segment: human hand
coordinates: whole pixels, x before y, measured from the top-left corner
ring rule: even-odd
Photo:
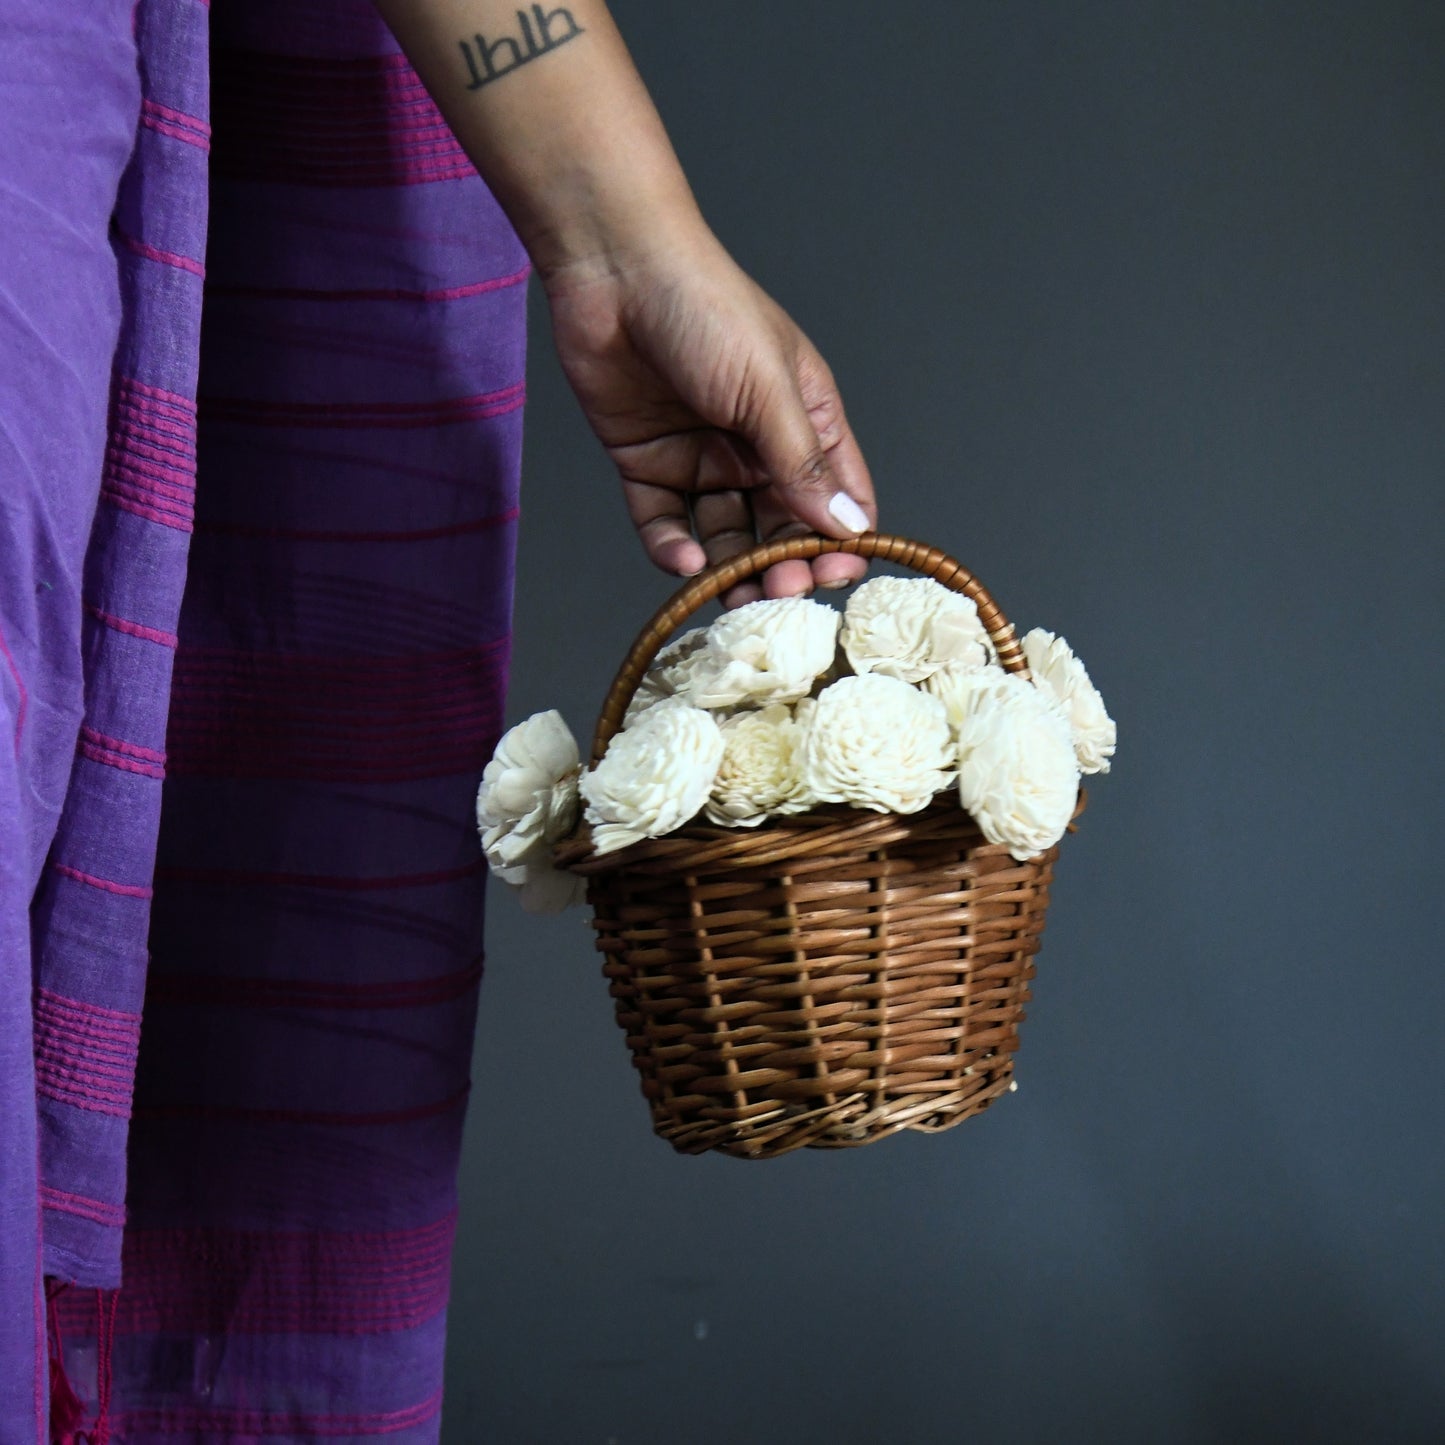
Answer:
[[[740,270],[704,223],[654,107],[603,0],[574,0],[530,20],[506,0],[376,0],[381,10],[474,163],[518,230],[549,296],[559,357],[592,427],[618,466],[628,510],[650,557],[666,571],[688,576],[762,541],[802,531],[846,538],[877,522],[871,480],[826,364],[791,319]],[[759,595],[786,596],[857,579],[866,566],[860,557],[832,554],[776,566],[758,583],[739,584],[723,600],[732,607]],[[483,39],[506,62],[497,73],[477,71]]]
[[[740,269],[699,219],[618,256],[592,257],[543,273],[560,361],[592,427],[618,468],[629,513],[648,556],[663,570],[686,577],[761,542],[805,531],[843,538],[877,526],[871,479],[827,364],[793,321]],[[761,579],[740,584],[722,598],[729,608],[762,596],[787,597],[858,580],[867,566],[862,558],[832,552],[814,560],[779,563]]]

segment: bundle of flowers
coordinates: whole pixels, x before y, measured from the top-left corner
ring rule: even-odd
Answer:
[[[973,601],[928,578],[879,577],[857,587],[843,612],[805,597],[756,601],[681,635],[660,652],[635,693],[622,727],[594,767],[583,769],[576,740],[556,711],[537,714],[507,732],[486,768],[477,801],[478,828],[493,873],[517,889],[529,911],[556,911],[582,899],[584,880],[552,865],[552,847],[586,817],[595,856],[666,834],[702,818],[717,826],[747,828],[827,803],[901,814],[919,812],[951,788],[986,838],[1024,861],[1059,841],[1073,815],[1081,773],[1107,772],[1117,732],[1086,669],[1063,638],[1037,628],[1021,640],[1031,680],[1003,670]]]

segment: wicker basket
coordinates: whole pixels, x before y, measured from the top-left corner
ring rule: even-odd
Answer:
[[[979,1112],[1008,1088],[1043,924],[1056,848],[1022,864],[985,839],[951,792],[921,812],[901,817],[833,805],[747,829],[697,825],[599,857],[592,855],[585,825],[556,851],[558,862],[585,876],[606,977],[658,1134],[683,1152],[718,1151],[752,1159],[799,1149],[859,1146],[907,1128],[937,1133]],[[706,603],[776,562],[840,550],[906,565],[973,599],[1007,670],[1028,675],[1013,630],[973,574],[935,548],[872,533],[846,542],[804,536],[761,546],[701,575],[678,592],[641,633],[611,687],[595,734],[593,760],[600,759],[644,673],[668,637]]]

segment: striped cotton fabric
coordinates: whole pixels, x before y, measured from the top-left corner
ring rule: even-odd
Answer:
[[[477,777],[502,728],[524,387],[526,256],[370,5],[353,0],[152,0],[73,7],[0,0],[0,15],[52,86],[17,120],[27,146],[0,146],[0,170],[45,213],[14,258],[0,257],[4,345],[38,356],[34,372],[0,381],[0,430],[20,444],[0,461],[0,1291],[33,1307],[0,1317],[0,1443],[59,1440],[78,1428],[130,1445],[384,1437],[400,1445],[436,1441],[458,1157],[482,957],[483,874],[469,810]]]

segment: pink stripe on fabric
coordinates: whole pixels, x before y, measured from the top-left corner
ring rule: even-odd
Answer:
[[[141,124],[154,132],[196,147],[206,154],[210,152],[210,138],[201,136],[182,127],[175,125],[142,111]]]
[[[461,155],[442,162],[420,162],[402,152],[385,164],[377,164],[364,169],[358,167],[278,166],[263,168],[258,166],[245,178],[270,183],[294,183],[321,189],[387,189],[476,179],[477,173],[471,162]]]
[[[28,707],[28,694],[16,663],[5,639],[3,628],[0,628],[0,652],[4,657],[18,691],[18,707],[14,738],[15,754],[18,758]]]
[[[89,602],[83,608],[88,615],[109,629],[155,643],[172,650],[178,648],[178,638],[176,634],[147,626],[107,613]]]
[[[130,474],[130,479],[149,485],[159,494],[189,507],[195,486],[195,456],[186,456],[156,448],[132,437],[125,436],[123,428],[117,428],[117,435],[121,437],[121,444],[108,447],[106,459]]]
[[[356,698],[343,698],[330,708],[318,697],[296,700],[259,686],[243,706],[228,709],[224,693],[212,688],[202,690],[189,685],[170,718],[171,763],[179,769],[196,762],[196,749],[229,746],[258,758],[304,744],[307,756],[357,757],[357,746],[383,747],[398,742],[416,746],[422,752],[447,752],[473,744],[502,714],[501,700],[495,697],[475,696],[476,688],[463,685],[456,693],[465,700],[440,699],[435,713],[397,706],[379,714],[374,711],[356,711]]]
[[[429,528],[406,530],[347,531],[291,528],[265,528],[223,523],[197,523],[197,532],[209,535],[231,536],[255,539],[313,542],[376,543],[404,543],[429,541],[479,533],[515,522],[520,517],[520,508],[512,507],[503,512],[467,522]]]
[[[195,259],[160,249],[118,230],[114,233],[125,248],[141,258],[178,269],[203,278],[206,272],[203,264]]]
[[[116,895],[141,899],[150,899],[153,895],[152,888],[125,884],[88,874],[64,864],[56,862],[50,865],[52,870],[61,876]]]
[[[422,1403],[406,1409],[378,1414],[323,1415],[290,1413],[262,1413],[246,1410],[179,1408],[125,1411],[117,1417],[119,1429],[162,1434],[179,1434],[197,1431],[217,1432],[231,1438],[247,1435],[294,1435],[321,1438],[390,1434],[425,1424],[435,1418],[442,1406],[442,1395],[439,1391]]]
[[[248,678],[260,673],[326,675],[333,683],[355,677],[398,677],[413,685],[415,674],[446,666],[468,666],[487,654],[507,648],[511,639],[508,633],[474,647],[449,649],[439,652],[398,655],[353,653],[342,655],[188,645],[176,658],[177,675],[189,669],[211,674],[242,670]]]
[[[371,782],[395,782],[476,772],[486,764],[502,726],[499,684],[509,650],[501,638],[483,648],[451,653],[381,659],[354,655],[310,663],[284,655],[192,657],[184,648],[176,659],[168,733],[169,768],[172,775]]]
[[[269,699],[260,688],[244,705],[228,712],[223,695],[211,693],[209,708],[193,695],[183,697],[172,713],[169,738],[172,769],[183,773],[201,762],[224,763],[226,749],[232,749],[237,762],[273,757],[278,764],[310,758],[384,766],[400,761],[387,755],[387,748],[399,745],[415,746],[419,757],[447,755],[476,746],[490,735],[502,716],[501,700],[483,697],[446,707],[443,715],[394,710],[383,716],[351,714],[353,701],[345,699],[328,711],[321,701],[295,707],[279,693]]]
[[[167,475],[166,469],[125,461],[115,458],[107,468],[104,485],[109,490],[126,493],[169,511],[178,517],[190,518],[193,513],[192,489],[176,486],[164,479]]]
[[[123,1206],[58,1190],[43,1184],[39,1188],[41,1202],[43,1207],[70,1214],[107,1226],[119,1227],[124,1225],[126,1217]]]
[[[102,493],[106,500],[119,509],[171,529],[189,533],[193,530],[193,525],[188,521],[178,520],[174,514],[160,511],[153,507],[107,488]]]
[[[111,430],[100,495],[112,505],[152,522],[185,532],[192,531],[194,518],[195,454],[195,405],[176,394],[123,377],[116,382]]]
[[[328,756],[314,752],[281,758],[263,749],[234,754],[228,766],[217,749],[191,748],[170,770],[170,776],[219,778],[281,782],[350,783],[375,786],[471,777],[481,772],[492,753],[501,730],[499,722],[472,744],[391,761],[345,754]]]
[[[97,764],[160,780],[167,776],[164,765],[149,762],[108,747],[85,736],[87,729],[83,729],[81,737],[77,740],[77,754]]]
[[[82,742],[77,746],[77,755],[97,764],[136,775],[149,777],[158,780],[163,780],[166,775],[165,769],[108,753],[103,750]]]
[[[237,1230],[221,1228],[131,1229],[124,1238],[122,1266],[126,1283],[118,1301],[118,1324],[124,1333],[375,1334],[410,1330],[441,1313],[448,1297],[456,1218],[454,1211],[421,1227],[380,1231]],[[84,1323],[84,1302],[61,1298],[58,1311],[63,1326]]]
[[[68,1105],[123,1118],[129,1117],[140,1028],[140,1016],[91,1005],[39,987],[35,992],[33,1051],[37,1094]]]
[[[132,1117],[128,1096],[124,1099],[69,1084],[42,1072],[37,1061],[35,1089],[37,1096],[87,1112],[127,1120]]]
[[[428,979],[369,983],[299,979],[149,973],[147,982],[146,1005],[158,1004],[269,1008],[309,1008],[319,1010],[387,1010],[422,1007],[451,1002],[475,988],[483,975],[483,964],[480,959],[466,969]]]
[[[231,180],[292,183],[323,187],[396,186],[476,178],[476,171],[446,125],[438,109],[404,59],[368,57],[348,61],[282,56],[255,52],[227,51],[212,71],[211,103],[219,137],[212,156],[212,174]]]
[[[469,396],[414,402],[303,403],[209,396],[199,398],[207,420],[263,426],[310,428],[383,428],[388,427],[421,428],[489,418],[515,410],[525,403],[525,382],[520,381],[495,391]]]
[[[138,397],[155,404],[155,409],[163,413],[168,409],[180,412],[183,419],[194,418],[197,408],[193,399],[177,393],[142,382],[133,377],[119,377],[116,381],[116,397]]]
[[[36,1034],[34,1047],[44,1047],[63,1059],[75,1059],[87,1068],[93,1068],[98,1076],[114,1081],[125,1079],[136,1054],[139,1030],[126,1030],[110,1025],[99,1028],[85,1021],[51,1010],[42,1011],[37,1002],[35,1014]]]
[[[65,1041],[48,1041],[35,1046],[36,1057],[45,1059],[55,1078],[69,1086],[84,1090],[94,1088],[96,1095],[113,1101],[129,1099],[130,1059],[124,1063],[114,1060],[105,1062],[77,1057],[65,1047]]]
[[[146,113],[155,115],[170,122],[187,127],[204,136],[210,136],[210,125],[205,119],[187,112],[165,105],[150,98],[145,98],[142,103],[142,108]]]
[[[136,454],[163,467],[169,467],[183,479],[183,484],[192,485],[196,452],[194,419],[181,420],[133,411],[134,402],[118,402],[118,414],[112,431],[117,440],[113,449],[123,455]]]
[[[69,1193],[41,1184],[39,1190],[43,1207],[70,1214],[106,1225],[119,1226],[124,1224],[126,1216],[122,1206],[84,1196]]]
[[[42,1035],[37,1028],[37,1037],[33,1045],[37,1057],[44,1055],[49,1062],[55,1065],[57,1076],[78,1085],[93,1078],[99,1088],[106,1089],[113,1085],[125,1085],[128,1089],[137,1050],[133,1043],[127,1050],[111,1046],[103,1050],[79,1037],[61,1032]]]
[[[81,727],[81,736],[107,751],[118,753],[137,760],[163,765],[166,760],[165,753],[123,740],[110,737],[87,725]]]
[[[320,1266],[354,1280],[382,1283],[403,1291],[430,1286],[432,1272],[444,1262],[455,1238],[457,1213],[453,1210],[422,1225],[386,1230],[377,1229],[348,1231],[292,1228],[276,1230],[196,1226],[137,1228],[128,1243],[128,1262],[145,1269],[147,1281],[181,1278],[204,1262],[247,1264],[262,1256],[271,1267],[269,1273],[279,1288],[292,1289],[310,1282]]]
[[[114,398],[126,415],[159,432],[191,441],[197,408],[193,401],[179,394],[137,382],[132,378],[121,378],[115,383]]]
[[[527,282],[533,268],[528,265],[515,272],[504,276],[447,288],[429,289],[397,288],[369,288],[331,289],[210,285],[207,289],[208,295],[239,297],[254,299],[298,300],[326,302],[388,301],[393,300],[437,302],[463,299],[512,287]]]
[[[158,509],[174,520],[176,524],[189,529],[193,522],[193,503],[185,492],[178,496],[164,482],[151,482],[138,475],[135,468],[112,465],[107,468],[101,494],[108,497],[120,497]]]
[[[142,101],[141,112],[141,123],[151,129],[194,146],[205,152],[210,151],[210,127],[204,120],[160,104],[148,98]]]
[[[370,1127],[408,1123],[441,1116],[460,1108],[471,1090],[468,1084],[452,1095],[423,1104],[398,1109],[374,1111],[331,1111],[215,1105],[150,1105],[138,1107],[135,1112],[139,1118],[198,1118],[239,1120],[268,1123],[318,1125],[330,1127]]]
[[[455,744],[458,731],[467,739],[476,725],[500,714],[502,700],[481,690],[489,678],[488,673],[446,679],[446,686],[429,688],[422,696],[434,706],[417,705],[398,690],[391,690],[392,705],[376,701],[377,694],[354,690],[331,702],[315,688],[302,697],[291,696],[272,679],[259,680],[247,691],[246,706],[231,706],[225,690],[210,678],[187,678],[180,703],[171,716],[170,731],[174,735],[178,724],[199,737],[234,735],[243,748],[250,740],[244,730],[254,726],[261,736],[254,739],[266,748],[296,737],[309,737],[320,746],[349,751],[356,742],[398,740],[443,747]],[[171,752],[173,759],[177,748],[172,737]]]
[[[72,1053],[93,1056],[98,1066],[108,1064],[118,1067],[134,1059],[138,1043],[140,1028],[95,1021],[45,1005],[37,998],[35,1005],[36,1038],[68,1047]]]
[[[115,1009],[59,994],[44,987],[36,988],[36,999],[39,1004],[75,1016],[77,1020],[97,1029],[113,1028],[138,1035],[142,1020],[139,1013]]]

